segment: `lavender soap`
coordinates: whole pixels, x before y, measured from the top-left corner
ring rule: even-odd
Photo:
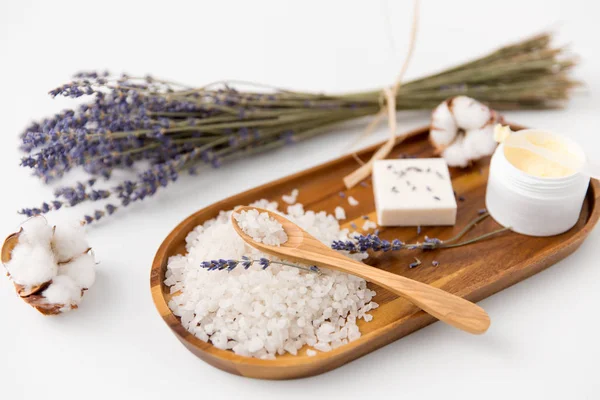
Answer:
[[[457,206],[447,164],[442,158],[430,158],[426,159],[404,159],[376,161],[373,168],[373,186],[378,222],[379,226],[454,225],[456,221]]]

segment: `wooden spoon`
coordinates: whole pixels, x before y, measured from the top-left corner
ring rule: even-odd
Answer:
[[[480,307],[464,299],[429,285],[408,278],[375,268],[349,258],[330,248],[287,219],[279,215],[263,209],[252,207],[238,207],[232,215],[232,222],[236,231],[244,241],[253,247],[270,254],[296,262],[337,270],[357,276],[383,287],[406,299],[434,317],[464,331],[475,334],[482,334],[487,330],[490,324],[489,315]],[[250,236],[243,232],[235,220],[234,215],[243,211],[249,211],[254,209],[261,213],[266,212],[272,218],[281,223],[288,237],[287,241],[279,246],[266,245],[256,241]]]

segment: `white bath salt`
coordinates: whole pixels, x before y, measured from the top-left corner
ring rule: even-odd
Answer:
[[[186,239],[188,254],[170,257],[164,281],[174,295],[169,302],[170,309],[179,317],[184,328],[200,339],[222,349],[230,350],[239,355],[271,360],[277,355],[288,353],[294,355],[306,345],[321,351],[328,351],[358,338],[360,334],[356,321],[366,315],[375,292],[369,289],[363,279],[333,270],[323,270],[319,274],[288,266],[273,264],[263,270],[260,265],[254,264],[247,270],[240,266],[230,271],[209,271],[199,266],[204,261],[218,259],[240,260],[245,256],[253,260],[263,257],[277,260],[247,245],[236,233],[230,220],[233,211],[222,211],[217,217],[195,228]],[[348,230],[341,229],[335,217],[322,212],[305,211],[300,203],[288,207],[286,217],[329,246],[335,240],[348,240]],[[273,229],[261,223],[253,227],[258,235],[267,236],[273,234]],[[277,204],[261,200],[253,205],[276,212]],[[351,254],[356,261],[366,258],[365,253]]]
[[[348,203],[352,206],[356,206],[360,203],[352,196],[349,196],[348,199]]]
[[[340,207],[342,206],[337,206],[334,211],[335,215],[335,217],[337,220],[341,220],[346,219],[346,214],[344,208]]]
[[[312,357],[317,355],[317,352],[315,350],[309,349],[306,352],[307,356]]]
[[[362,229],[366,231],[369,230],[377,228],[377,224],[375,222],[368,220],[363,224]]]
[[[299,195],[299,190],[294,188],[290,194],[291,195],[284,195],[282,196],[282,200],[288,204],[292,204],[296,203],[298,195]]]
[[[261,242],[268,245],[278,246],[286,242],[288,238],[282,226],[278,221],[270,217],[267,212],[259,213],[256,209],[245,211],[238,213],[234,213],[234,217],[242,231],[253,238],[256,242]]]
[[[60,312],[68,311],[79,304],[83,290],[91,287],[95,279],[95,261],[94,256],[90,251],[83,230],[77,227],[61,226],[50,227],[44,217],[33,217],[24,223],[21,230],[18,234],[18,241],[11,253],[10,261],[4,264],[13,282],[26,288],[33,289],[44,284],[50,284],[42,293],[46,305],[61,305]],[[41,294],[30,290],[29,294]]]

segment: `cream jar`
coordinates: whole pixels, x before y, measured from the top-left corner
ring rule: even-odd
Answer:
[[[549,236],[563,233],[575,225],[579,217],[589,183],[589,177],[551,162],[526,150],[514,148],[500,144],[492,156],[486,194],[486,207],[491,216],[500,224],[518,233],[533,236]],[[528,129],[513,133],[513,135],[525,135],[527,139],[539,146],[545,147],[553,151],[558,151],[583,163],[586,155],[578,144],[566,137],[546,131]]]

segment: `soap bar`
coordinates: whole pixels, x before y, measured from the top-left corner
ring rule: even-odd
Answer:
[[[379,160],[374,163],[372,177],[378,224],[384,226],[455,225],[457,206],[447,164],[442,158],[430,158],[428,159],[413,159]]]

